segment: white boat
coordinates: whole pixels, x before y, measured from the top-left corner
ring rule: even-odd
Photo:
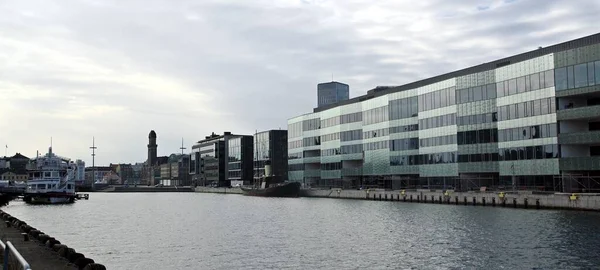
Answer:
[[[24,194],[24,201],[28,203],[39,204],[51,204],[70,203],[74,202],[76,198],[75,185],[75,179],[77,167],[75,163],[69,159],[57,156],[52,151],[51,146],[47,154],[33,160],[29,167],[29,173],[30,179],[27,184],[27,187]]]

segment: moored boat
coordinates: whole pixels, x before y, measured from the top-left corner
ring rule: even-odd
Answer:
[[[76,164],[69,159],[57,156],[52,151],[52,147],[50,147],[48,152],[45,156],[37,157],[30,165],[29,171],[30,179],[27,183],[27,187],[24,194],[24,201],[33,204],[52,204],[73,203],[77,197],[75,190],[75,177],[77,168]]]
[[[252,186],[242,186],[241,189],[243,195],[251,196],[274,197],[299,197],[300,188],[301,186],[299,182],[276,182],[277,177],[271,176],[271,164],[267,161],[265,168],[265,176],[256,180]]]

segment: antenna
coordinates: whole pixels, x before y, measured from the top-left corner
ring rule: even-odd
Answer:
[[[332,72],[331,77],[332,83],[334,80],[333,73]]]
[[[182,152],[182,156],[184,154],[184,150],[188,148],[186,148],[184,147],[184,143],[183,138],[182,136],[182,141],[181,148],[180,148]]]
[[[90,149],[92,149],[92,155],[91,153],[92,159],[93,176],[92,181],[92,189],[93,191],[94,187],[96,179],[95,180],[96,176],[95,159],[95,151],[97,148],[95,145],[95,137],[93,137],[93,143]]]
[[[53,143],[52,142],[52,136],[51,139],[50,147],[52,147]]]

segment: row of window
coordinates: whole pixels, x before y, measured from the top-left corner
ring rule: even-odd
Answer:
[[[341,142],[348,141],[359,140],[363,139],[363,133],[361,129],[357,129],[359,130],[353,130],[341,132],[339,137]]]
[[[320,137],[321,136],[316,136],[312,137],[309,137],[303,138],[302,144],[302,148],[303,147],[317,146],[321,144]]]
[[[456,144],[457,143],[457,139],[456,135],[445,135],[447,136],[442,136],[434,137],[430,138],[420,139],[420,147],[430,147],[444,145],[452,144]]]
[[[382,122],[388,121],[389,117],[388,112],[388,105],[368,110],[363,112],[362,120],[364,125],[368,125],[377,123]]]
[[[562,90],[591,86],[600,84],[600,60],[595,62],[584,63],[578,65],[559,68],[555,70],[556,86],[556,91]]]
[[[335,162],[333,163],[321,163],[320,166],[321,170],[327,170],[325,171],[332,170],[341,170],[342,167],[342,163],[340,162]]]
[[[316,130],[321,128],[321,122],[319,118],[313,118],[315,119],[304,120],[302,123],[302,130],[305,131]]]
[[[461,116],[457,118],[457,125],[461,126],[466,125],[470,125],[488,123],[497,122],[498,120],[497,114],[498,113],[494,112],[492,113],[488,113],[475,115]]]
[[[300,163],[302,164],[288,164],[288,170],[291,171],[303,171],[304,169],[304,164]]]
[[[453,87],[448,88],[429,93],[418,96],[418,106],[419,112],[431,110],[448,106],[455,105],[456,101],[455,94],[455,88]]]
[[[296,122],[298,123],[293,123],[288,125],[288,137],[291,138],[301,137],[302,135],[302,122]]]
[[[329,149],[321,150],[321,156],[329,156],[340,155],[340,148],[331,148],[333,149]]]
[[[303,158],[302,152],[299,152],[295,153],[288,153],[288,160],[299,159]]]
[[[544,159],[559,158],[559,145],[544,145],[542,146],[536,146],[520,147],[500,149],[499,154],[499,161],[512,161],[525,160],[540,159]]]
[[[557,124],[542,124],[544,125],[539,125],[498,130],[498,137],[500,142],[512,141],[534,139],[541,138],[556,137],[558,132],[557,131]]]
[[[362,153],[363,151],[363,145],[361,144],[356,144],[352,145],[344,145],[340,147],[340,150],[341,154],[351,154]]]
[[[411,97],[402,99],[394,100],[389,101],[389,119],[392,120],[409,118],[418,116],[418,99],[415,95],[415,97]]]
[[[531,91],[547,88],[554,86],[554,70],[549,70],[537,73],[508,80],[497,83],[497,96],[500,97],[512,95],[521,93]]]
[[[418,124],[413,124],[411,125],[401,126],[391,127],[389,128],[389,132],[390,134],[397,133],[407,132],[414,131],[418,131],[419,129],[419,128]]]
[[[383,128],[385,129],[381,129],[368,131],[363,132],[363,137],[364,139],[368,139],[378,137],[385,136],[389,135],[391,128]]]
[[[419,139],[417,138],[406,138],[404,139],[399,139],[391,140],[389,141],[389,145],[390,151],[397,151],[412,150],[419,149]]]
[[[288,149],[291,149],[303,147],[302,142],[304,141],[300,140],[298,140],[294,141],[288,142]]]
[[[477,162],[481,162],[498,161],[499,159],[499,155],[496,151],[496,153],[484,153],[468,154],[464,154],[458,155],[458,162],[460,163]]]
[[[457,141],[458,145],[478,144],[489,143],[493,143],[498,142],[498,129],[485,129],[483,130],[477,130],[458,132],[457,135]]]
[[[440,127],[452,125],[456,125],[456,114],[452,113],[454,114],[441,115],[439,116],[422,119],[419,120],[419,129],[422,130]]]
[[[396,156],[390,156],[390,166],[399,166],[422,165],[441,164],[452,163],[456,163],[456,152],[447,152],[445,153],[422,154],[418,155]]]
[[[340,138],[340,133],[338,132],[333,133],[319,136],[321,137],[321,142],[323,142],[335,140],[339,140]]]
[[[457,104],[461,104],[466,103],[496,98],[496,84],[489,84],[487,85],[479,86],[463,89],[459,89],[456,94],[457,98]]]
[[[498,107],[498,116],[500,121],[503,121],[528,117],[548,114],[555,113],[556,109],[555,98],[545,98],[531,101],[524,102]]]
[[[391,143],[387,141],[381,141],[377,142],[365,143],[363,147],[364,147],[364,151],[370,151],[382,149],[387,149],[388,147]]]

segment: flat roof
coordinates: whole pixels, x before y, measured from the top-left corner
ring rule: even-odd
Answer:
[[[581,47],[600,43],[600,33],[595,34],[572,40],[546,47],[541,47],[535,50],[508,57],[455,71],[448,73],[410,83],[404,85],[392,87],[377,87],[368,91],[367,94],[346,100],[333,104],[321,106],[313,109],[314,113],[319,112],[340,106],[360,102],[376,97],[393,93],[417,88],[453,78],[486,71],[493,70],[500,67],[528,60],[545,55]]]

